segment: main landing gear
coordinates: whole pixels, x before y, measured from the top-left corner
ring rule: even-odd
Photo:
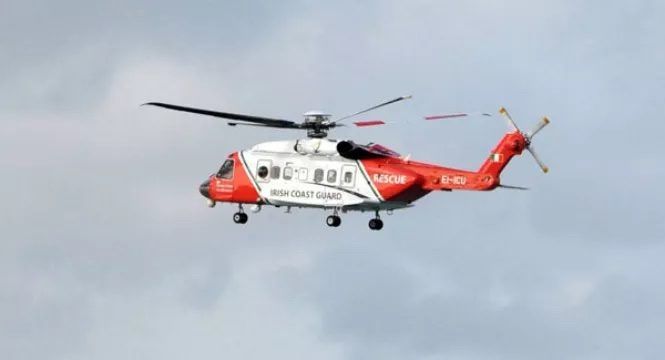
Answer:
[[[341,225],[341,219],[339,216],[335,215],[331,215],[326,218],[326,224],[331,227],[337,227]]]
[[[378,210],[377,209],[376,213],[375,218],[371,219],[368,224],[370,229],[373,230],[377,231],[382,229],[383,227],[383,222],[380,218]]]
[[[326,218],[326,224],[330,227],[337,227],[341,225],[341,219],[339,215],[338,217],[338,212],[336,208],[334,212],[334,213]]]
[[[239,204],[239,211],[234,214],[233,217],[233,221],[237,224],[245,224],[248,220],[248,216],[244,211],[242,204]]]
[[[383,222],[380,218],[378,209],[375,212],[375,217],[369,221],[369,229],[377,231],[383,229]],[[339,217],[337,208],[332,215],[327,216],[326,221],[326,225],[330,227],[337,227],[341,225],[341,218]]]

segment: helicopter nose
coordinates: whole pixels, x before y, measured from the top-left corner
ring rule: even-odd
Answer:
[[[199,190],[202,195],[207,198],[210,198],[210,192],[209,194],[210,184],[210,180],[206,180],[205,182],[200,185]]]

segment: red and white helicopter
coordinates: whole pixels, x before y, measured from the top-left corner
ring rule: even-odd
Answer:
[[[433,191],[449,191],[458,190],[489,191],[498,187],[526,189],[500,184],[500,174],[511,159],[525,150],[529,151],[544,172],[548,171],[531,146],[532,138],[550,122],[546,116],[529,133],[522,132],[504,108],[499,110],[515,130],[505,134],[478,170],[463,170],[414,161],[378,144],[361,145],[349,140],[340,141],[327,138],[329,130],[343,125],[340,121],[411,97],[394,99],[373,107],[333,121],[330,114],[314,111],[305,113],[303,122],[214,111],[155,102],[144,104],[231,120],[228,126],[247,125],[271,128],[307,130],[307,138],[303,139],[260,143],[249,149],[231,153],[218,171],[200,185],[200,193],[208,199],[208,205],[213,208],[217,202],[236,203],[239,210],[233,216],[234,223],[243,224],[249,219],[242,205],[251,204],[253,212],[259,212],[262,206],[286,207],[288,213],[292,207],[305,208],[318,208],[333,212],[326,219],[327,226],[336,227],[341,224],[340,214],[349,211],[370,211],[376,215],[368,222],[371,230],[381,230],[384,225],[378,213],[413,206],[413,202]],[[382,125],[383,121],[362,121],[353,123],[357,126]],[[454,114],[426,117],[432,119],[462,117],[468,114]]]

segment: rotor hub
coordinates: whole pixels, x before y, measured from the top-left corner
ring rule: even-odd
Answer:
[[[335,124],[330,121],[331,115],[320,111],[310,111],[303,114],[304,118],[304,122],[302,124],[303,128],[307,129],[307,136],[310,138],[323,138],[327,137],[329,128],[335,127]]]

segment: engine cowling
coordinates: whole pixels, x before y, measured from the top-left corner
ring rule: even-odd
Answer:
[[[337,152],[343,157],[354,160],[366,159],[373,158],[383,157],[386,155],[374,151],[366,146],[357,144],[354,142],[349,140],[347,141],[340,141],[337,145]]]
[[[304,139],[296,141],[294,149],[297,153],[305,155],[336,155],[336,146],[335,141],[326,139]]]

